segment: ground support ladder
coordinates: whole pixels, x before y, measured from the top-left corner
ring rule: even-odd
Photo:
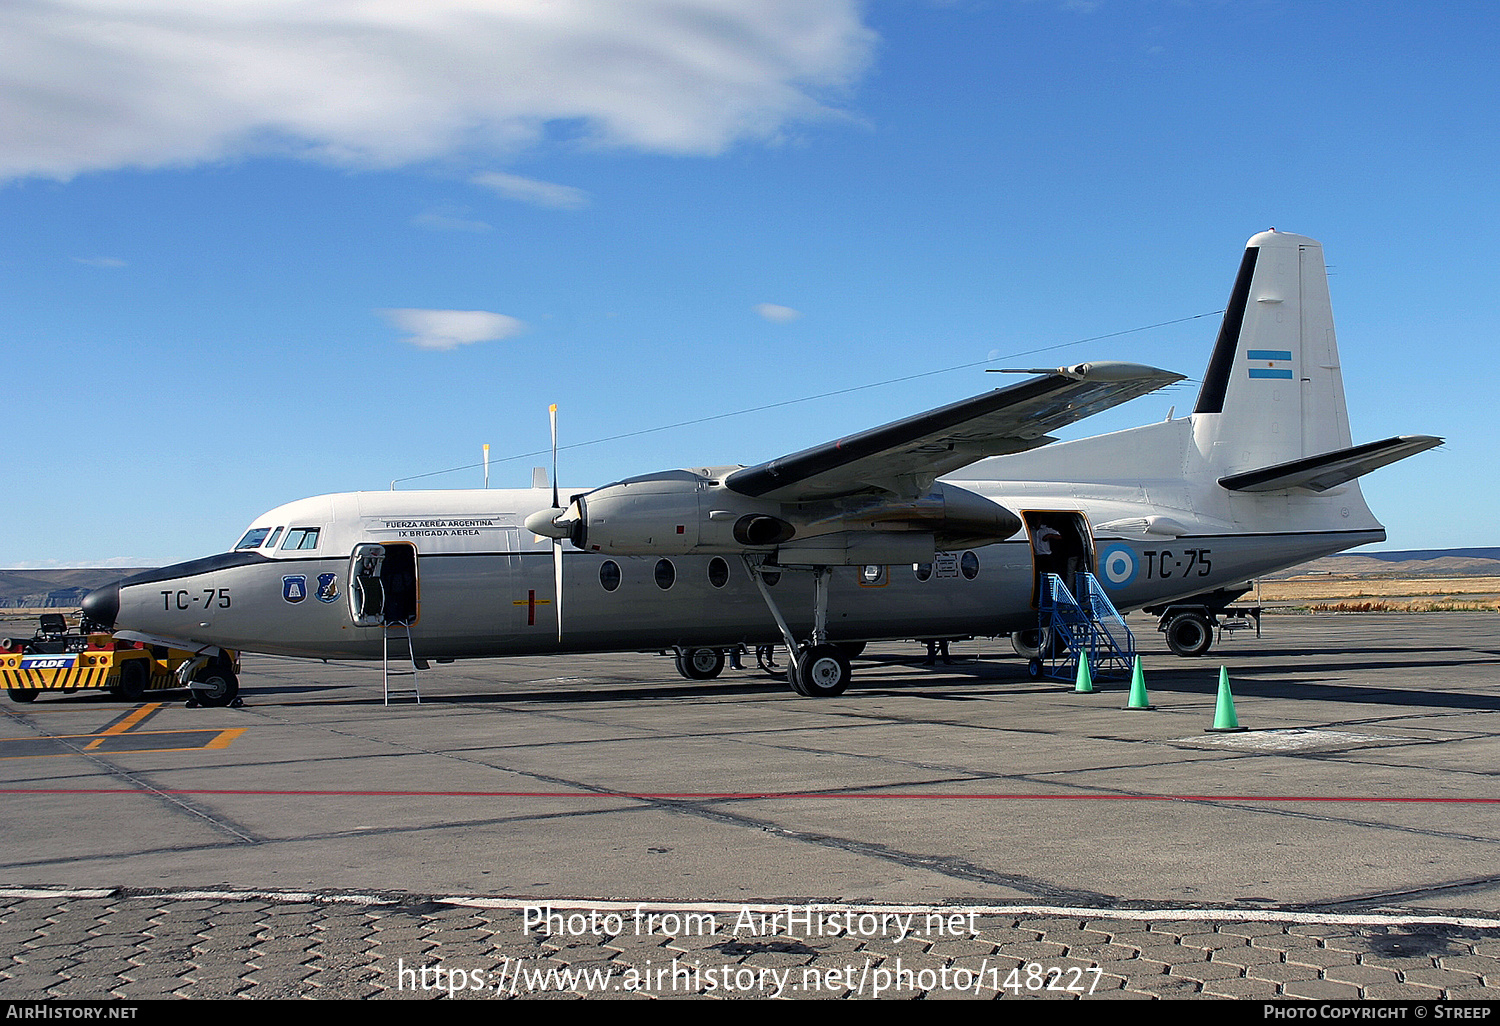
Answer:
[[[1061,680],[1076,680],[1079,657],[1088,658],[1092,679],[1130,678],[1136,653],[1134,636],[1092,573],[1078,574],[1078,594],[1075,598],[1057,574],[1044,575],[1039,618],[1043,638],[1057,640],[1044,642],[1043,650],[1030,668],[1033,676],[1046,676]]]
[[[385,694],[385,705],[389,705],[392,697],[413,696],[420,705],[421,699],[418,681],[418,670],[426,668],[426,660],[419,660],[414,656],[408,622],[391,622],[383,625],[383,674]],[[410,665],[410,669],[391,669],[393,640],[397,649],[395,655]],[[412,677],[410,688],[392,688],[392,677]],[[399,651],[404,644],[404,652]]]

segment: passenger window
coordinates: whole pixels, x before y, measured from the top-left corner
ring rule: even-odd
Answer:
[[[622,578],[621,570],[618,564],[612,560],[606,560],[600,567],[600,581],[602,586],[606,591],[613,592],[620,586]]]
[[[290,528],[287,532],[286,539],[282,546],[282,550],[308,550],[317,548],[320,528]]]

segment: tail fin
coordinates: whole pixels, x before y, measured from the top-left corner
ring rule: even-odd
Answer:
[[[1202,449],[1221,473],[1232,475],[1351,447],[1351,438],[1322,249],[1315,239],[1271,230],[1249,240],[1196,405]]]
[[[1249,240],[1194,411],[1194,430],[1201,450],[1221,475],[1218,483],[1234,491],[1263,491],[1293,488],[1322,491],[1442,443],[1433,436],[1403,436],[1361,446],[1352,444],[1321,244],[1310,238],[1271,230]]]

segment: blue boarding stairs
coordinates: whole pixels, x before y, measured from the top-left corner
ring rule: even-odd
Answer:
[[[1043,575],[1039,619],[1043,642],[1040,654],[1029,661],[1028,672],[1032,678],[1046,677],[1071,681],[1076,679],[1080,657],[1088,659],[1092,679],[1129,679],[1136,656],[1135,640],[1123,617],[1115,608],[1092,573],[1082,572],[1077,575],[1077,595],[1071,593],[1057,574]]]

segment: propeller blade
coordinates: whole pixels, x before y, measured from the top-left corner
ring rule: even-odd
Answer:
[[[551,430],[552,458],[553,508],[561,508],[559,499],[557,465],[558,440],[557,427],[557,404],[550,404],[549,410]]]
[[[554,538],[552,543],[554,563],[555,602],[558,640],[561,644],[563,637],[563,616],[562,607],[563,585],[563,541],[559,538]]]
[[[554,533],[552,537],[555,594],[554,598],[558,640],[561,644],[563,637],[563,558],[562,537]],[[561,509],[558,490],[557,455],[558,449],[557,404],[550,404],[549,409],[551,432],[552,456],[553,509]]]

